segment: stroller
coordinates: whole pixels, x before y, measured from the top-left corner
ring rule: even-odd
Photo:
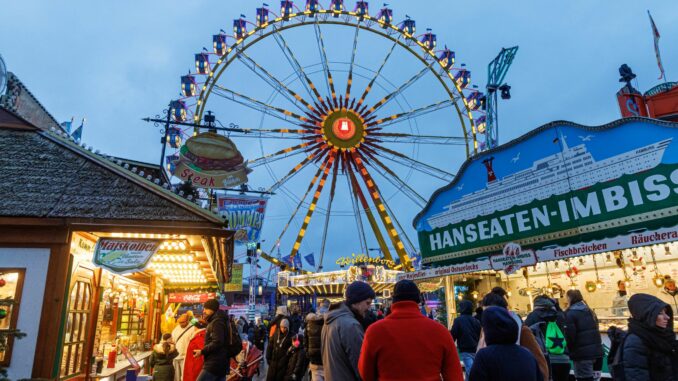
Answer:
[[[243,343],[243,350],[235,358],[230,360],[230,372],[226,380],[227,381],[251,381],[258,371],[262,358],[262,351],[248,341],[244,340]]]

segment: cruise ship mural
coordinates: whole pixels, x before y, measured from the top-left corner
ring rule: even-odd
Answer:
[[[414,219],[414,226],[418,233],[424,263],[446,259],[455,262],[500,251],[501,244],[513,240],[528,242],[546,242],[559,232],[566,230],[568,235],[583,234],[576,229],[599,220],[619,217],[623,218],[634,214],[666,209],[678,204],[678,124],[644,118],[625,118],[604,126],[590,127],[567,122],[554,122],[539,128],[511,142],[467,160],[452,183],[436,191],[424,210]],[[673,215],[673,221],[678,225],[678,216]]]

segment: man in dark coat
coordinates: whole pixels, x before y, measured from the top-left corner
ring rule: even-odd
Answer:
[[[562,311],[558,311],[554,300],[545,295],[539,295],[534,300],[534,309],[526,318],[524,324],[529,327],[538,327],[544,337],[546,337],[548,324],[554,321],[563,335],[566,331],[566,325],[564,313]],[[564,353],[560,354],[549,353],[547,359],[549,360],[551,369],[551,376],[553,381],[568,381],[570,372],[570,362],[566,345]]]
[[[287,371],[285,377],[285,381],[301,381],[307,371],[309,363],[303,343],[304,339],[303,335],[296,335],[292,340],[292,344],[288,351],[288,362]]]
[[[460,354],[460,358],[464,365],[466,376],[467,379],[470,374],[470,370],[473,364],[480,335],[481,329],[481,325],[480,321],[472,316],[473,306],[471,301],[463,300],[458,303],[458,311],[460,315],[454,319],[453,325],[451,331],[452,336],[455,341]]]
[[[598,320],[595,314],[587,305],[584,301],[580,290],[569,290],[566,295],[569,303],[569,307],[565,313],[567,327],[566,328],[565,335],[570,354],[570,357],[573,362],[576,381],[594,381],[594,363],[603,357],[601,336],[599,330],[599,325]]]
[[[626,380],[641,381],[678,381],[678,346],[673,329],[673,312],[670,306],[654,296],[643,294],[635,294],[629,299],[628,306],[632,316],[629,320],[628,331],[623,347],[623,366]]]
[[[311,312],[306,316],[306,320],[304,340],[304,346],[307,355],[310,362],[311,378],[312,381],[324,381],[324,375],[321,351],[321,337],[325,316],[329,309],[330,303],[329,299],[324,299],[321,303],[317,312]]]
[[[203,307],[206,318],[207,324],[205,336],[205,344],[202,350],[193,350],[193,357],[204,356],[203,368],[196,381],[223,381],[229,370],[229,355],[226,346],[225,337],[226,339],[228,317],[219,308],[219,302],[215,299],[211,299],[204,303]]]
[[[500,307],[492,306],[484,309],[482,316],[482,326],[487,346],[478,351],[470,374],[469,381],[543,381],[543,376],[533,355],[526,349],[516,344],[518,337],[519,327],[517,322],[509,313],[507,309]]]
[[[268,347],[266,353],[266,359],[268,364],[267,381],[284,381],[287,371],[289,356],[289,349],[292,344],[292,336],[289,329],[290,323],[286,317],[279,321],[279,326],[274,335],[270,338]]]

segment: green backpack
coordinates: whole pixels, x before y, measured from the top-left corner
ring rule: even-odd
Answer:
[[[565,351],[567,343],[563,333],[555,322],[553,321],[548,323],[544,337],[544,342],[546,350],[551,354],[558,355],[563,354]]]

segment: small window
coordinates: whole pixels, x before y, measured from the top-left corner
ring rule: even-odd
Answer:
[[[16,329],[17,325],[24,279],[25,269],[20,269],[0,268],[0,299],[12,299],[14,304],[6,306],[0,306],[0,330],[12,330]],[[4,367],[8,367],[10,363],[14,341],[14,337],[7,337],[5,345],[5,350],[0,352],[0,366]]]

